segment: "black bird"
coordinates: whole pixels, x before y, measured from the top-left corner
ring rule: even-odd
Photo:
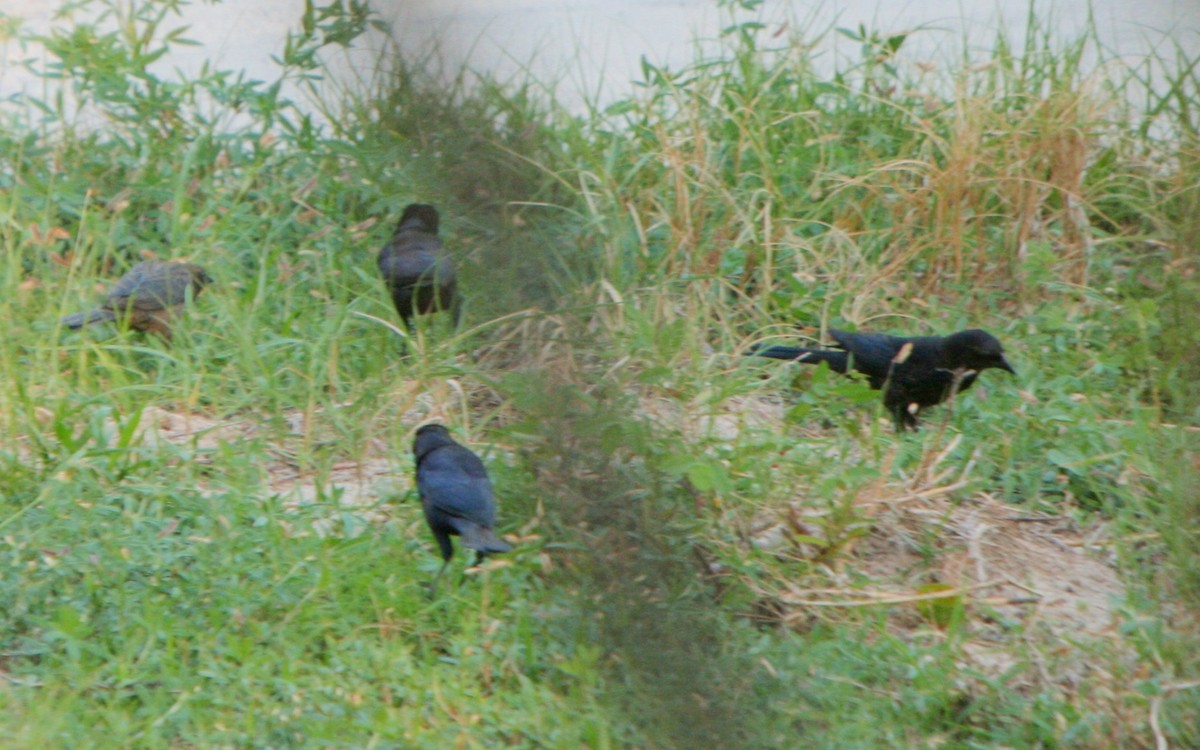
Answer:
[[[416,482],[427,522],[439,546],[444,561],[431,587],[431,596],[436,594],[437,583],[453,555],[450,535],[460,536],[462,545],[476,551],[476,564],[482,561],[487,553],[509,552],[512,548],[493,534],[497,503],[484,465],[472,451],[454,441],[445,427],[439,424],[429,424],[418,429],[414,439],[413,448],[416,464]]]
[[[452,313],[454,324],[458,325],[461,313],[461,300],[458,294],[455,267],[438,236],[439,216],[435,207],[427,204],[410,204],[405,209],[390,241],[382,249],[378,259],[379,271],[392,297],[394,304],[408,331],[412,332],[412,320],[415,315],[447,310]]]
[[[982,370],[995,367],[1016,374],[1005,358],[1001,344],[994,336],[980,329],[969,329],[946,336],[909,337],[830,330],[839,350],[816,349],[784,346],[756,347],[747,352],[752,355],[817,364],[825,361],[835,372],[846,374],[851,368],[866,375],[870,388],[883,390],[884,404],[893,416],[898,431],[918,428],[917,413],[926,407],[941,403],[957,391],[964,391],[971,387]]]

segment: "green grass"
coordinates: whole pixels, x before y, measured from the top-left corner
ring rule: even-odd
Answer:
[[[280,55],[305,103],[210,67],[192,81],[165,80],[146,66],[175,43],[169,4],[92,2],[95,18],[48,39],[52,76],[68,92],[0,125],[0,404],[0,736],[4,747],[506,747],[1137,748],[1200,743],[1195,611],[1200,608],[1196,284],[1200,164],[1194,63],[1172,49],[1143,65],[1118,68],[1090,34],[1062,44],[1031,14],[1025,48],[998,36],[989,64],[910,70],[896,54],[907,39],[844,29],[864,53],[827,80],[814,72],[801,30],[776,38],[734,11],[720,49],[677,72],[652,68],[626,98],[579,117],[562,112],[535,81],[435,80],[415,61],[395,62],[361,88],[321,88],[319,53],[369,33],[374,19],[358,4],[313,9]],[[931,412],[920,434],[893,435],[875,392],[825,371],[738,357],[750,342],[802,336],[796,326],[854,326],[917,334],[984,326],[1004,341],[1020,376],[989,372],[968,396]],[[516,550],[467,575],[458,557],[434,602],[424,592],[440,563],[411,486],[410,435],[423,419],[442,419],[485,458],[499,493],[501,524]],[[373,257],[405,202],[436,203],[469,300],[464,329],[424,323],[407,359]],[[104,327],[69,333],[59,323],[145,254],[201,262],[216,279],[180,324],[174,345]],[[1109,620],[1052,603],[1052,586],[1085,573],[1073,589],[1112,608]],[[945,591],[936,605],[912,597]]]

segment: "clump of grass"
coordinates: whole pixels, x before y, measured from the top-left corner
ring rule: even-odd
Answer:
[[[803,39],[769,50],[754,24],[732,28],[723,53],[677,72],[647,68],[646,91],[595,114],[602,158],[581,161],[581,193],[599,228],[614,309],[597,311],[596,323],[633,353],[645,398],[673,401],[693,424],[707,414],[736,412],[732,399],[763,393],[722,355],[779,320],[822,327],[844,321],[875,327],[943,331],[974,324],[998,330],[1016,349],[1024,395],[1002,383],[978,399],[959,399],[949,425],[962,425],[968,440],[947,444],[940,432],[916,450],[866,456],[834,439],[788,450],[752,431],[714,441],[704,429],[681,431],[673,470],[707,480],[706,492],[734,510],[719,517],[743,534],[724,561],[752,582],[772,581],[785,590],[798,574],[852,552],[845,530],[871,525],[852,504],[823,509],[822,501],[837,490],[861,498],[845,463],[860,464],[871,476],[913,477],[933,452],[951,460],[972,492],[994,493],[1055,513],[1093,512],[1113,520],[1144,513],[1162,468],[1140,448],[1182,389],[1163,389],[1163,377],[1189,377],[1177,359],[1192,336],[1163,328],[1174,298],[1163,251],[1179,253],[1189,220],[1169,206],[1194,194],[1188,170],[1179,171],[1177,148],[1189,130],[1188,105],[1162,106],[1188,90],[1183,78],[1174,81],[1167,96],[1142,112],[1130,109],[1143,84],[1138,78],[1098,79],[1087,66],[1099,51],[1089,36],[1063,50],[1031,16],[1027,47],[1017,53],[1001,36],[992,61],[937,82],[925,73],[909,79],[894,56],[904,40],[857,35],[873,52],[858,68],[824,82],[812,73]],[[780,550],[757,565],[745,536],[766,514],[791,527],[799,544],[819,548],[806,562]],[[819,376],[803,381],[798,421],[837,409]],[[1089,726],[1107,708],[1081,700],[1072,736],[1102,742]],[[779,485],[763,480],[763,461],[771,461]],[[1006,436],[1004,441],[970,439],[991,430]],[[798,505],[816,516],[796,520]]]

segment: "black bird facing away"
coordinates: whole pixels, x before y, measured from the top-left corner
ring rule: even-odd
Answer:
[[[73,330],[95,323],[111,321],[139,330],[157,333],[169,341],[172,337],[170,323],[186,302],[189,290],[194,298],[212,280],[201,266],[191,263],[151,260],[138,263],[112,287],[103,303],[88,312],[65,316],[60,321]]]
[[[378,259],[379,270],[407,330],[411,333],[413,328],[412,321],[415,315],[447,310],[451,312],[455,327],[459,323],[461,312],[461,299],[458,293],[455,267],[438,236],[439,216],[435,207],[427,204],[410,204],[405,209],[390,241],[382,249]]]
[[[898,431],[917,428],[919,412],[926,407],[941,403],[956,392],[970,389],[981,370],[997,368],[1016,374],[1005,358],[1002,346],[994,336],[980,329],[969,329],[946,336],[904,337],[881,334],[848,332],[834,329],[830,332],[839,350],[818,349],[784,346],[754,347],[747,354],[815,364],[825,361],[835,372],[846,374],[851,368],[866,375],[870,388],[883,390],[884,405],[893,416]]]
[[[472,451],[454,441],[445,427],[439,424],[429,424],[418,429],[414,439],[413,448],[416,464],[416,482],[427,522],[439,546],[444,561],[431,587],[431,596],[436,594],[437,583],[453,555],[450,535],[460,536],[463,547],[476,550],[476,565],[489,553],[509,552],[512,548],[494,535],[496,503],[492,487],[483,463]]]

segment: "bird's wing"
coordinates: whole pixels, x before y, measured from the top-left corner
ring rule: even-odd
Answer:
[[[934,336],[899,339],[901,347],[908,346],[904,359],[894,364],[891,371],[890,386],[892,403],[915,402],[927,407],[944,400],[954,381],[954,372],[941,366],[944,338]]]
[[[378,262],[381,274],[392,284],[407,286],[431,286],[445,283],[454,276],[453,266],[449,259],[440,254],[441,242],[435,237],[417,237],[400,238],[383,249]]]
[[[901,350],[906,340],[902,338],[884,334],[846,332],[834,329],[829,332],[839,347],[849,352],[853,360],[853,368],[871,377],[874,387],[880,387],[874,383],[875,379],[886,379],[892,367],[893,361]]]
[[[427,454],[418,467],[417,478],[419,492],[434,508],[449,515],[464,518],[480,525],[490,527],[495,521],[495,503],[493,490],[483,465],[475,455],[461,446],[448,446]]]
[[[384,251],[403,253],[420,252],[437,253],[444,246],[438,236],[423,232],[402,232],[394,237],[385,247]]]
[[[131,301],[136,300],[140,289],[147,281],[148,273],[145,267],[137,265],[130,272],[121,277],[111,289],[108,295],[106,306],[115,309],[123,309],[129,305]]]
[[[193,278],[190,270],[180,265],[163,264],[149,267],[138,266],[119,280],[110,293],[105,307],[118,311],[130,308],[139,311],[150,312],[181,304],[186,300],[187,289],[191,286]]]

